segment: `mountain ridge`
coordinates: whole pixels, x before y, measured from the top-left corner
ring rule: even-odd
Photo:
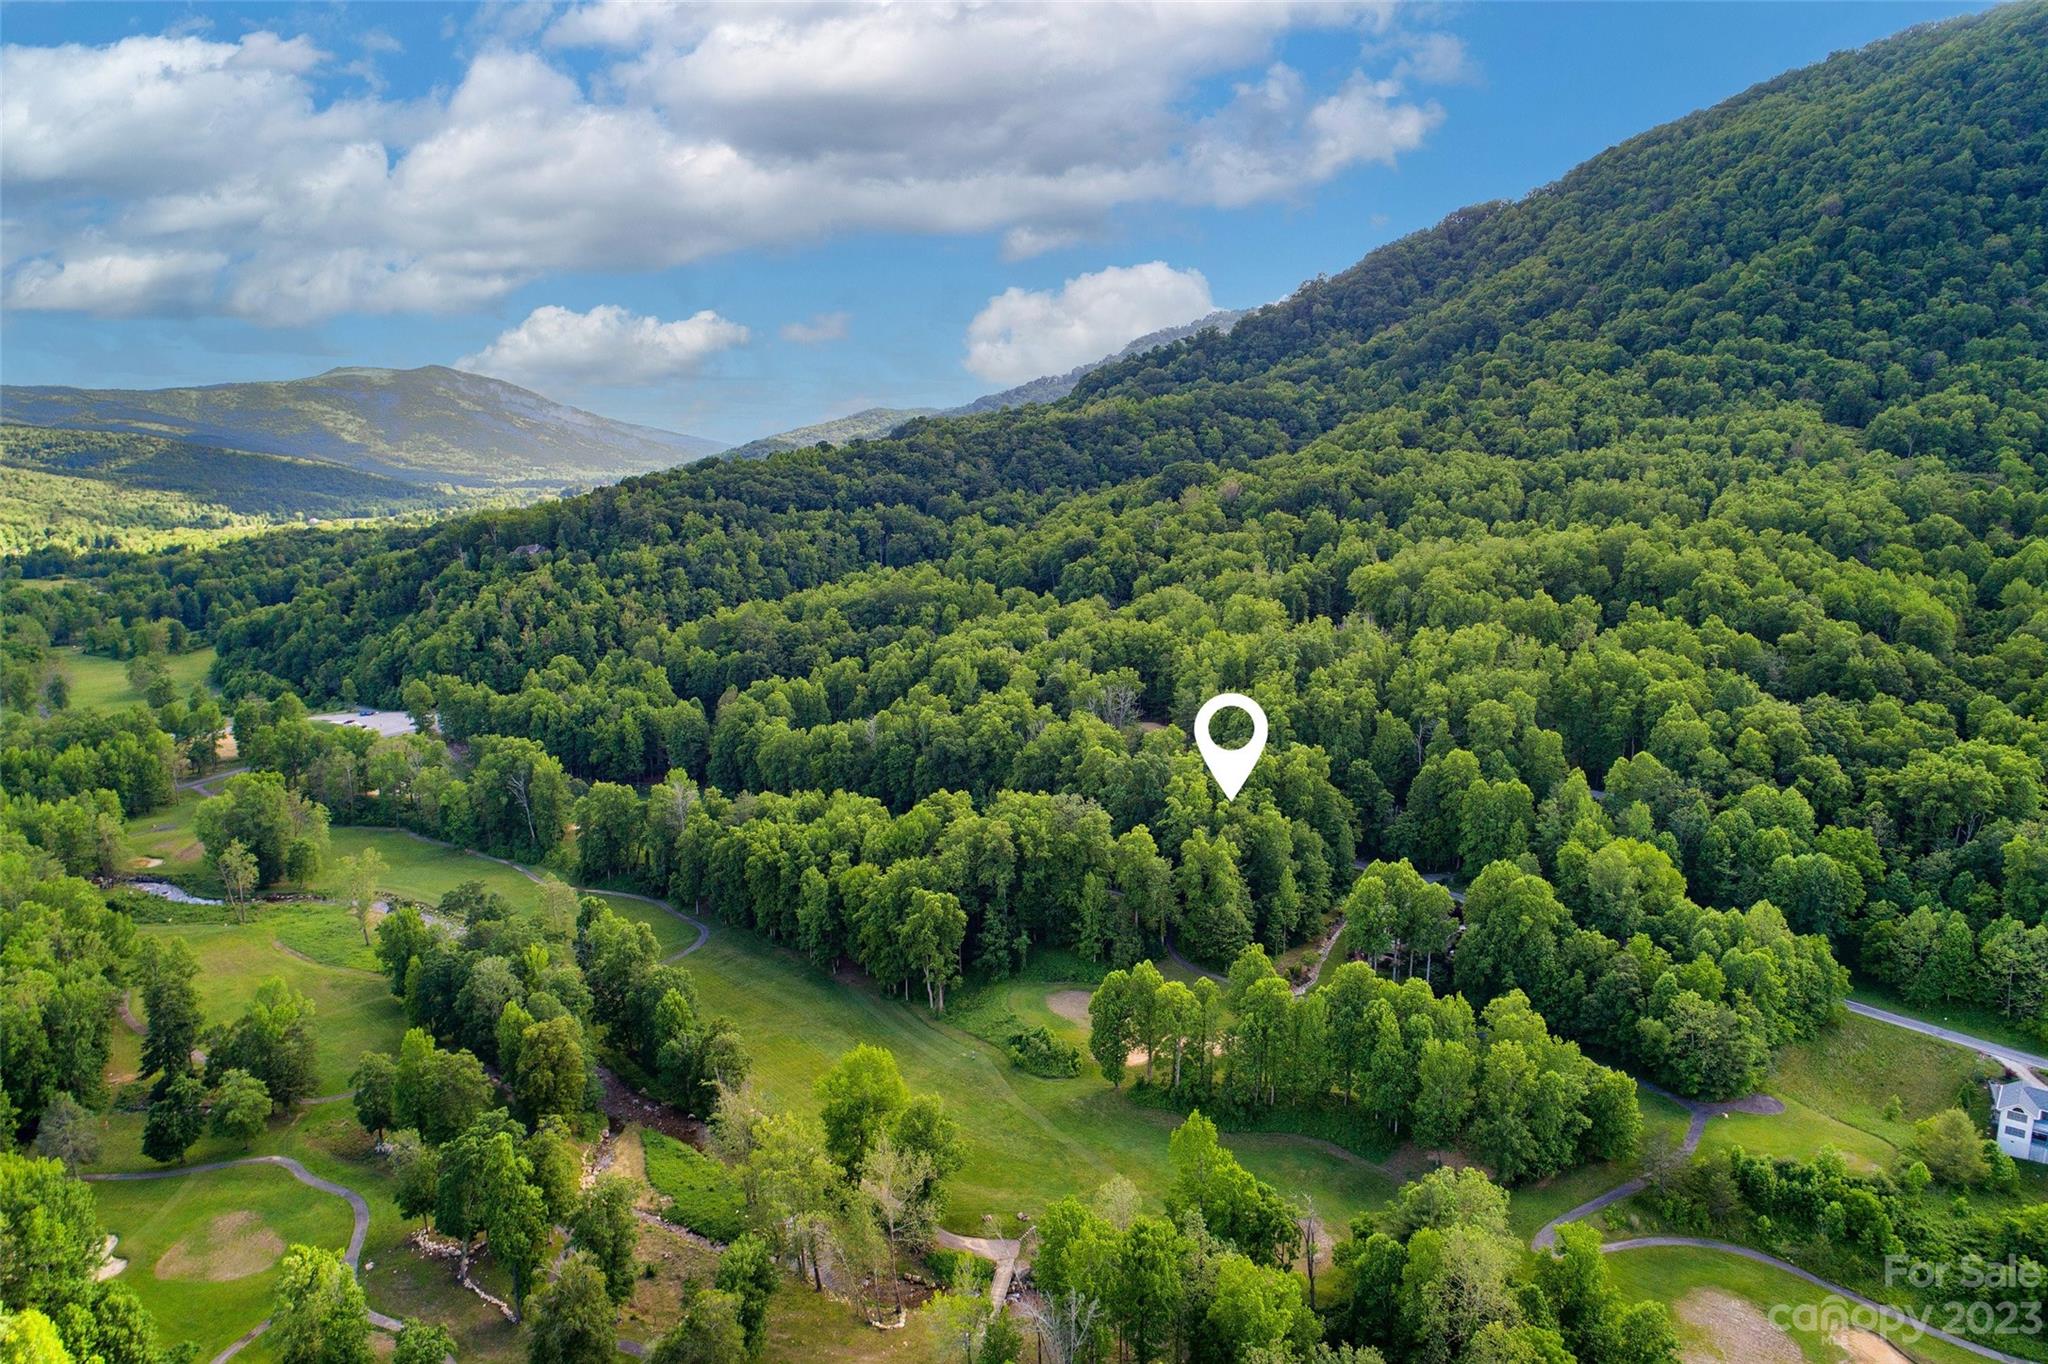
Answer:
[[[477,488],[559,488],[605,482],[702,458],[719,448],[714,441],[601,417],[501,380],[438,365],[406,369],[343,365],[301,379],[239,382],[142,390],[8,385],[0,388],[0,416],[10,424],[143,435],[264,454],[311,458],[414,484]]]
[[[1216,309],[1196,320],[1141,335],[1115,352],[1061,374],[1042,376],[951,408],[893,408],[881,406],[768,435],[717,452],[722,458],[749,459],[823,443],[838,445],[850,440],[886,437],[911,420],[922,417],[952,417],[996,411],[1015,406],[1056,401],[1070,393],[1083,378],[1098,369],[1211,328],[1226,333],[1251,310]]]

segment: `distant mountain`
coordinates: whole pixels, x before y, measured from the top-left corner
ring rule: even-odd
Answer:
[[[757,458],[822,442],[837,445],[856,439],[884,437],[912,418],[927,416],[955,416],[987,412],[1026,404],[1056,401],[1071,392],[1083,377],[1097,369],[1212,328],[1226,334],[1248,310],[1217,310],[1193,322],[1159,330],[1135,339],[1119,351],[1059,375],[1041,377],[950,409],[875,407],[840,418],[763,437],[719,452],[726,458]]]
[[[1116,353],[1077,367],[1061,375],[1040,377],[947,411],[945,415],[963,415],[993,411],[1026,404],[1051,402],[1067,396],[1087,374],[1103,367],[1210,329],[1227,334],[1249,310],[1218,310],[1192,322],[1151,332],[1132,341]]]
[[[856,439],[885,436],[905,422],[917,417],[937,414],[939,409],[874,407],[842,417],[796,428],[748,442],[719,453],[728,458],[758,458],[783,451],[808,447],[822,442],[835,445]]]
[[[322,460],[414,484],[446,484],[464,488],[550,488],[606,482],[698,459],[720,448],[714,441],[613,420],[558,403],[509,383],[437,365],[414,369],[338,368],[307,379],[154,390],[87,390],[65,387],[0,386],[0,419],[33,426],[140,433],[245,451]]]

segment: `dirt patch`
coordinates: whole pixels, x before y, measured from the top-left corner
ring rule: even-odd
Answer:
[[[139,856],[132,859],[131,864],[133,869],[141,870],[154,868],[163,865],[163,859],[155,856]]]
[[[1830,1339],[1843,1350],[1852,1364],[1913,1364],[1910,1357],[1879,1335],[1863,1329],[1847,1329],[1836,1331]]]
[[[646,1184],[644,1150],[638,1126],[628,1125],[614,1136],[612,1147],[612,1161],[606,1173],[626,1179],[634,1185],[643,1205],[652,1206],[654,1199],[653,1190]]]
[[[1686,1364],[1802,1364],[1804,1355],[1789,1335],[1773,1326],[1763,1312],[1747,1300],[1721,1290],[1698,1288],[1686,1293],[1674,1306],[1678,1319],[1704,1339],[1685,1345],[1681,1355]]]
[[[254,1213],[245,1210],[218,1215],[205,1228],[195,1231],[171,1246],[157,1262],[154,1271],[156,1278],[223,1282],[247,1277],[265,1271],[281,1257],[285,1248],[283,1240]]]
[[[1048,1008],[1059,1017],[1080,1024],[1090,1024],[1089,1004],[1091,996],[1089,991],[1082,989],[1067,989],[1053,992],[1047,996],[1046,1003]]]
[[[634,1123],[662,1132],[700,1150],[705,1147],[708,1137],[707,1124],[660,1103],[648,1099],[635,1092],[606,1067],[598,1066],[604,1099],[603,1109],[612,1127],[616,1129]]]

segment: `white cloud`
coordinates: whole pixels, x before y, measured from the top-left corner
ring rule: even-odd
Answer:
[[[796,321],[785,324],[780,330],[782,339],[799,344],[820,344],[842,340],[848,335],[850,314],[843,311],[820,313],[807,321]]]
[[[1442,112],[1405,94],[1400,74],[1442,72],[1448,53],[1410,42],[1388,6],[1202,5],[580,6],[536,29],[539,7],[494,25],[451,87],[414,100],[390,100],[310,39],[255,31],[227,41],[191,34],[0,50],[0,183],[9,213],[0,254],[12,294],[75,270],[113,280],[97,258],[220,260],[209,290],[139,290],[129,309],[200,306],[283,324],[341,312],[467,309],[558,270],[656,271],[734,250],[801,243],[844,232],[1001,233],[1005,257],[1019,259],[1093,236],[1117,207],[1145,202],[1228,207],[1296,195],[1360,163],[1387,162],[1419,146]],[[1272,58],[1288,30],[1349,25],[1368,35],[1361,69],[1320,90]],[[1219,111],[1208,91],[1234,78],[1236,95]],[[372,58],[386,46],[374,31],[355,44]],[[550,60],[570,48],[582,76]]]
[[[201,308],[212,292],[214,280],[227,258],[214,253],[182,251],[154,252],[110,251],[70,256],[60,264],[45,260],[30,261],[12,276],[6,292],[7,306],[28,310],[64,310],[107,316],[146,312],[183,313]]]
[[[969,324],[966,368],[991,382],[1012,384],[1043,375],[1058,374],[1108,355],[1143,334],[1196,320],[1214,309],[1208,282],[1198,270],[1176,270],[1159,261],[1127,267],[1113,267],[1069,279],[1058,292],[1010,289],[991,299]]]
[[[706,309],[686,319],[666,322],[606,304],[582,313],[551,305],[537,308],[517,327],[503,332],[488,348],[458,360],[455,367],[534,387],[645,386],[688,375],[711,355],[749,341],[749,329]]]
[[[1005,232],[1002,241],[1001,255],[1004,260],[1014,262],[1076,245],[1085,240],[1087,234],[1077,229],[1020,225]]]

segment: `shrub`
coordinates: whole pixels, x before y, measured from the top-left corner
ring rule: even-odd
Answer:
[[[994,1264],[968,1252],[935,1247],[927,1251],[923,1261],[931,1281],[942,1286],[985,1289],[993,1278]]]
[[[1071,1078],[1079,1074],[1082,1059],[1080,1050],[1072,1044],[1054,1036],[1042,1025],[1012,1032],[1006,1040],[1006,1049],[1013,1062],[1028,1073],[1045,1078]]]
[[[643,1133],[646,1176],[651,1186],[669,1201],[663,1211],[664,1218],[720,1243],[730,1242],[745,1231],[744,1194],[736,1179],[722,1163],[665,1134],[651,1130]]]

